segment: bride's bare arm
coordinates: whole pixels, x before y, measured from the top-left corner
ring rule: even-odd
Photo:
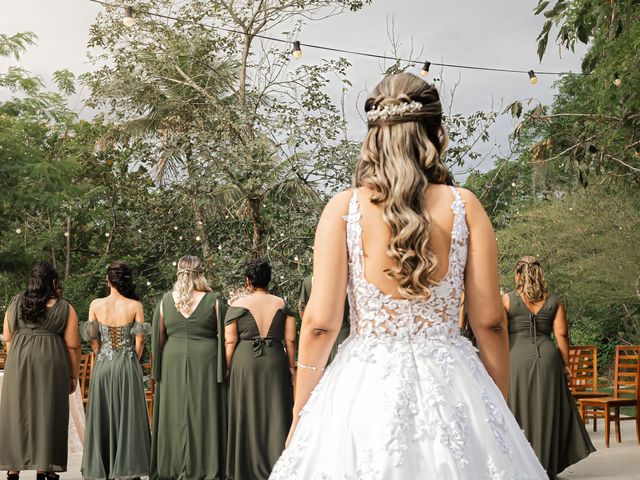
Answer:
[[[467,265],[465,275],[465,305],[470,325],[475,335],[480,353],[480,357],[487,371],[506,398],[508,394],[509,364],[509,351],[507,322],[499,291],[497,249],[495,233],[488,217],[480,202],[471,192],[463,190],[462,194],[467,212],[467,222],[470,230]]]
[[[328,203],[320,219],[316,232],[314,247],[313,285],[311,297],[305,310],[300,333],[295,403],[293,412],[296,419],[319,380],[339,331],[342,321],[346,292],[348,272],[348,265],[346,241],[346,224],[343,218],[348,209],[348,201],[353,192],[347,191],[339,194]]]

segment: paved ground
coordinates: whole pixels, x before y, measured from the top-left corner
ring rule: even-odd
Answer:
[[[634,422],[630,421],[622,423],[622,443],[616,443],[613,433],[613,425],[610,448],[605,448],[602,421],[599,425],[599,431],[595,433],[590,431],[591,439],[598,450],[580,463],[570,467],[559,477],[563,480],[640,480],[640,446],[637,442],[636,438]],[[69,471],[60,476],[66,480],[81,480],[80,469],[81,459],[76,456],[70,458]],[[35,479],[35,472],[25,472],[21,475],[21,479]]]
[[[637,441],[635,429],[635,422],[631,421],[621,422],[621,443],[616,442],[612,423],[611,428],[610,448],[606,448],[604,442],[604,427],[601,420],[598,425],[598,432],[592,432],[592,425],[587,426],[593,443],[598,451],[592,454],[586,459],[566,469],[559,478],[563,480],[640,480],[640,446]]]

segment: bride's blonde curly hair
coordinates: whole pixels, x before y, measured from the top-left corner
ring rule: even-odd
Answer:
[[[197,291],[210,292],[211,290],[206,279],[202,262],[197,256],[185,255],[178,261],[177,268],[177,279],[174,285],[172,294],[175,304],[177,310],[186,314],[191,313],[191,295],[193,291]]]
[[[399,283],[398,291],[406,299],[428,299],[431,295],[431,286],[438,283],[432,278],[438,264],[436,256],[429,248],[431,221],[424,204],[424,193],[429,183],[453,185],[452,176],[442,161],[442,155],[448,143],[448,135],[442,123],[442,107],[437,89],[415,75],[408,73],[400,73],[385,77],[375,88],[365,103],[365,112],[419,102],[422,107],[405,109],[403,115],[374,116],[368,123],[369,128],[362,146],[360,159],[355,169],[354,187],[367,186],[374,191],[370,201],[383,206],[383,220],[390,227],[391,237],[387,253],[396,264],[384,272]]]
[[[548,290],[546,281],[544,277],[542,268],[538,260],[532,256],[523,256],[516,265],[516,291],[522,295],[530,302],[537,302],[545,299],[548,295]]]

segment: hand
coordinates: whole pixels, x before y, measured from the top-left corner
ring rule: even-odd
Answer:
[[[77,378],[73,378],[73,377],[69,379],[69,395],[73,394],[76,391],[77,387]]]
[[[296,371],[296,367],[291,367],[289,368],[292,380],[292,384],[295,384]]]
[[[566,366],[565,365],[564,370],[565,374],[568,380],[569,379],[572,377],[572,373],[570,367]]]
[[[293,437],[296,428],[298,423],[299,415],[294,412],[293,417],[293,421],[289,432],[285,442],[285,447],[286,449],[289,445]]]

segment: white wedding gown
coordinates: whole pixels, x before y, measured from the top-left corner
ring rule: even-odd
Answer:
[[[477,351],[468,340],[459,334],[458,320],[467,254],[468,231],[464,205],[457,190],[452,187],[454,216],[448,272],[440,284],[432,288],[432,297],[427,301],[398,300],[384,294],[365,279],[357,189],[351,200],[347,220],[347,243],[349,255],[349,277],[348,292],[351,308],[351,335],[341,346],[336,357],[327,369],[304,408],[292,441],[274,467],[270,480],[439,480],[460,479],[487,480],[548,479],[497,387],[478,358]]]

